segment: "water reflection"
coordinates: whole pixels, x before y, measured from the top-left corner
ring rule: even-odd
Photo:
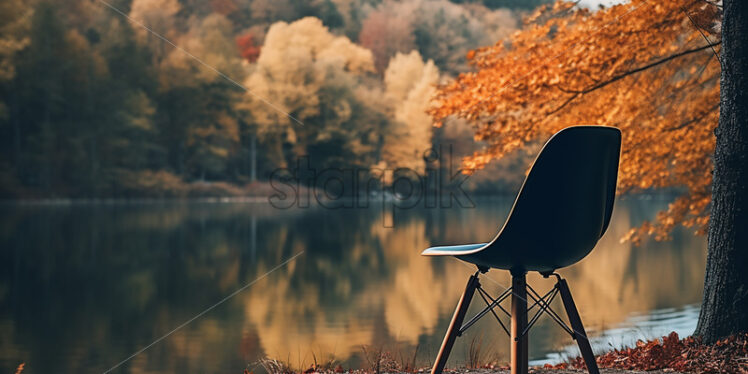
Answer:
[[[424,365],[434,356],[471,268],[456,260],[424,258],[417,254],[428,245],[483,241],[490,239],[509,211],[511,199],[480,200],[476,209],[413,209],[396,214],[394,228],[385,228],[379,208],[328,210],[318,208],[278,210],[262,203],[160,203],[133,205],[3,205],[0,211],[0,370],[10,372],[22,361],[30,371],[102,372],[300,251],[303,255],[122,366],[119,372],[236,372],[265,354],[302,366],[331,356],[354,367],[361,364],[361,346],[382,346],[408,354],[418,346],[420,364]],[[677,231],[672,242],[632,247],[617,241],[627,230],[664,207],[667,201],[628,198],[618,202],[610,229],[598,247],[582,262],[561,272],[569,281],[584,321],[600,345],[618,344],[617,336],[631,336],[629,325],[641,334],[654,327],[669,331],[683,325],[682,315],[670,318],[656,310],[681,308],[700,302],[705,262],[705,239]],[[460,339],[450,365],[465,360],[464,342],[480,336],[492,357],[508,357],[508,341],[493,320],[485,319]],[[543,359],[573,343],[552,321],[542,318],[531,333],[531,359]],[[510,281],[507,274],[493,270],[483,285],[497,294]],[[551,287],[550,281],[531,276],[535,289]],[[639,322],[654,311],[657,316],[650,325]]]

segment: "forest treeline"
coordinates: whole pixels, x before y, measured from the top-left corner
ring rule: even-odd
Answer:
[[[470,127],[460,121],[436,130],[426,112],[435,85],[467,69],[465,55],[470,49],[500,41],[517,28],[523,11],[541,1],[353,0],[90,0],[50,1],[1,0],[0,17],[0,197],[88,197],[169,196],[182,194],[188,184],[224,186],[220,193],[245,193],[228,188],[265,180],[274,169],[293,166],[298,156],[309,155],[314,168],[424,168],[423,154],[435,144],[450,144],[458,156],[474,151]]]

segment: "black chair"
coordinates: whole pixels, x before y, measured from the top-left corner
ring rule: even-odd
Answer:
[[[589,373],[599,373],[593,353],[567,283],[555,270],[571,265],[581,260],[591,251],[608,227],[613,209],[622,134],[617,128],[597,126],[574,126],[560,131],[551,137],[541,150],[528,174],[503,227],[492,241],[488,243],[433,247],[422,252],[423,256],[454,256],[461,260],[477,265],[478,271],[469,278],[466,288],[457,306],[431,373],[441,374],[456,338],[490,311],[511,337],[511,374],[525,374],[528,370],[528,331],[544,312],[562,326],[577,342]],[[512,287],[495,299],[480,286],[478,276],[492,268],[509,270],[512,277]],[[555,276],[558,282],[543,297],[525,282],[528,271],[537,271],[545,277]],[[464,317],[476,290],[488,306],[463,325]],[[560,294],[571,326],[567,326],[558,314],[550,308],[551,301]],[[497,307],[511,317],[511,326],[508,330],[493,309]],[[507,311],[499,304],[511,295],[511,311]],[[535,315],[528,322],[528,312],[538,307]],[[528,296],[533,302],[528,310]]]

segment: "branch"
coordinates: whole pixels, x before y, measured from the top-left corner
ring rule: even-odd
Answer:
[[[586,94],[622,79],[626,77],[665,63],[680,57],[705,50],[721,44],[721,40],[713,43],[693,49],[684,51],[667,57],[646,65],[620,74],[612,78],[582,90],[566,90],[565,92],[581,94]]]
[[[558,107],[555,109],[547,113],[546,115],[551,115],[556,113],[563,109],[565,107],[572,101],[581,94],[577,93],[575,93],[571,96],[563,103]]]
[[[571,95],[568,99],[563,102],[560,106],[545,114],[547,115],[552,115],[560,111],[564,108],[580,95],[586,93],[586,92],[572,90],[557,86],[556,88],[563,92]],[[696,83],[705,70],[707,66],[713,55],[709,55],[705,64],[701,68],[697,74],[695,79]],[[673,93],[666,98],[671,98],[678,93]],[[689,84],[683,87],[684,89],[689,87],[694,84]],[[611,83],[611,82],[606,81],[604,85]],[[677,127],[671,130],[675,130],[681,127]],[[638,80],[639,76],[635,79]],[[665,131],[671,131],[669,129]],[[594,80],[594,78],[590,78]]]
[[[709,114],[714,110],[719,108],[719,104],[716,104],[710,108],[706,111],[697,116],[674,127],[665,129],[663,131],[669,132],[678,130],[690,125],[695,122],[699,121],[705,117]]]

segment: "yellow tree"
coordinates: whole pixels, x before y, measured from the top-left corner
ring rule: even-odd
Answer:
[[[30,42],[26,34],[30,25],[30,20],[32,12],[31,7],[23,1],[19,0],[9,0],[0,3],[0,82],[6,81],[12,78],[15,74],[15,68],[13,59],[16,53],[24,48]],[[4,105],[0,103],[0,115],[3,115],[3,109]]]
[[[285,167],[290,159],[310,155],[316,156],[311,161],[314,167],[324,168],[366,164],[377,142],[379,122],[372,114],[374,110],[367,101],[360,99],[359,92],[366,88],[365,79],[374,69],[373,57],[370,51],[355,44],[345,37],[333,34],[318,18],[306,17],[290,23],[278,22],[270,26],[258,59],[244,85],[251,90],[239,106],[251,114],[249,120],[255,126],[259,140],[269,148],[269,157],[281,167]]]
[[[468,119],[475,126],[475,139],[486,143],[487,147],[464,160],[468,169],[480,168],[530,142],[542,139],[567,126],[579,124],[594,124],[621,128],[624,138],[619,180],[619,192],[631,192],[657,188],[670,188],[683,193],[652,223],[646,223],[628,235],[635,241],[647,234],[653,234],[659,239],[666,239],[671,229],[679,223],[703,233],[706,228],[711,189],[711,156],[714,151],[714,130],[718,120],[720,67],[717,56],[720,43],[718,6],[704,0],[678,0],[663,2],[633,1],[596,11],[576,7],[574,3],[562,2],[541,8],[525,20],[525,27],[506,41],[472,51],[466,54],[475,71],[462,74],[452,82],[439,88],[431,113],[439,123],[449,115]]]
[[[383,136],[382,149],[382,159],[384,168],[407,168],[420,173],[424,172],[425,164],[422,157],[432,146],[432,128],[430,118],[425,112],[429,104],[429,99],[439,78],[439,73],[438,69],[431,60],[424,62],[418,52],[414,50],[407,54],[397,53],[390,61],[384,75],[385,86],[385,96],[389,102],[394,120],[390,122]]]

